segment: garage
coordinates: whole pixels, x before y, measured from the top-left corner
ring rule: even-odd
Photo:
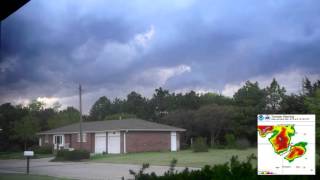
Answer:
[[[111,154],[118,154],[122,153],[120,151],[120,132],[112,132],[108,133],[108,153]]]
[[[95,153],[101,153],[106,152],[106,133],[95,133]]]

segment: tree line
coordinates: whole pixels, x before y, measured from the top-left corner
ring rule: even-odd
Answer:
[[[257,114],[278,113],[299,114],[310,113],[320,116],[320,79],[313,83],[306,77],[302,82],[302,91],[295,94],[287,94],[285,89],[274,79],[268,87],[262,89],[257,82],[252,82],[248,81],[231,97],[227,97],[220,94],[210,92],[199,94],[194,91],[190,91],[186,93],[175,93],[161,87],[156,89],[152,97],[148,98],[134,91],[130,92],[125,99],[116,98],[112,100],[105,96],[99,98],[92,106],[88,115],[83,116],[84,121],[98,121],[115,119],[138,118],[171,125],[187,129],[186,133],[184,134],[182,143],[187,146],[191,143],[193,137],[205,137],[208,143],[212,145],[223,145],[226,141],[226,136],[231,134],[242,142],[246,141],[253,146],[256,142],[256,118]],[[45,108],[43,103],[37,101],[33,101],[26,107],[19,105],[15,106],[9,103],[2,104],[0,107],[0,139],[0,151],[15,149],[21,149],[36,144],[35,133],[41,131],[50,129],[73,123],[79,121],[80,113],[76,108],[70,107],[63,110],[59,110],[59,105],[49,108]],[[317,121],[317,129],[319,129],[319,121]],[[320,130],[318,130],[317,139],[319,136]]]

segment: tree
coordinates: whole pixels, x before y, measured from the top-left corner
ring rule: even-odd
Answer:
[[[36,138],[36,134],[40,129],[38,121],[36,118],[29,114],[29,115],[26,116],[21,119],[23,120],[15,122],[14,127],[14,134],[15,132],[14,138],[17,138],[22,140],[24,144],[24,149],[27,150],[27,144],[28,142],[33,140]]]
[[[141,118],[144,117],[145,113],[145,109],[147,106],[147,100],[141,96],[142,95],[134,91],[133,91],[127,95],[127,99],[125,108],[127,113],[136,115],[136,116]]]
[[[253,83],[249,81],[247,81],[244,86],[239,89],[233,96],[235,104],[239,106],[249,106],[254,107],[259,111],[263,109],[265,105],[265,94],[263,90],[259,88],[258,82]]]
[[[316,91],[320,88],[320,80],[318,80],[312,84],[310,80],[306,77],[303,81],[303,95],[308,96],[314,96]]]
[[[99,121],[104,120],[104,118],[108,115],[110,115],[111,109],[111,103],[109,99],[107,97],[103,96],[102,96],[95,102],[90,111],[90,120],[95,121]]]
[[[201,95],[200,96],[200,106],[209,105],[209,104],[226,105],[232,105],[233,102],[231,98],[227,97],[224,96],[219,94],[209,92]]]
[[[306,97],[305,102],[306,105],[309,111],[309,113],[315,114],[316,116],[316,139],[318,140],[320,138],[320,88],[318,88],[315,92],[313,97]],[[318,147],[319,145],[320,147],[320,142],[318,141],[316,142]]]
[[[311,96],[313,93],[313,87],[310,80],[306,77],[306,78],[303,79],[303,94],[307,96]]]
[[[233,96],[235,105],[237,106],[236,112],[233,121],[234,132],[236,136],[247,139],[252,143],[256,142],[255,133],[256,135],[256,120],[257,114],[263,113],[266,104],[265,99],[265,92],[259,87],[258,82],[253,83],[249,81],[247,81],[244,86],[239,89]]]
[[[14,138],[15,132],[13,131],[15,123],[15,122],[19,121],[25,116],[28,114],[28,109],[21,106],[14,106],[9,103],[5,103],[5,104],[0,105],[0,127],[2,130],[0,133],[0,151],[4,151],[17,150],[20,148],[18,139]]]
[[[116,113],[118,114],[114,114],[106,116],[104,120],[115,120],[119,119],[117,120],[125,119],[136,118],[136,115],[132,114],[122,113]]]
[[[161,87],[157,89],[155,89],[155,93],[154,93],[152,98],[151,101],[152,106],[154,110],[154,113],[156,118],[161,117],[169,112],[169,110],[173,110],[175,105],[174,103],[170,103],[171,99],[172,101],[171,96],[171,95],[168,90],[162,89]]]
[[[32,100],[31,103],[29,103],[28,107],[30,111],[35,111],[33,112],[39,111],[43,109],[44,109],[45,103],[35,100]]]
[[[181,107],[185,109],[192,109],[194,110],[199,109],[200,105],[200,99],[198,95],[195,91],[191,91],[187,93],[184,96],[182,103],[181,102]]]
[[[115,98],[113,102],[111,104],[111,114],[115,114],[124,113],[125,109],[125,105],[126,101],[124,100],[118,99],[120,98]]]
[[[280,112],[282,113],[289,114],[299,114],[308,113],[308,110],[306,106],[304,100],[305,102],[305,96],[301,95],[291,94],[292,95],[288,95],[284,96],[284,98],[281,104],[281,108]]]
[[[276,113],[280,110],[281,106],[281,104],[285,96],[285,93],[286,91],[284,87],[280,87],[280,86],[276,80],[277,79],[273,79],[270,85],[271,86],[266,87],[265,92],[266,90],[266,111],[269,113]]]
[[[80,116],[80,112],[76,109],[72,107],[67,107],[65,110],[59,111],[56,115],[52,117],[47,120],[48,121],[48,125],[50,129],[59,127],[70,124],[74,123],[79,122]]]
[[[224,138],[225,133],[234,130],[231,128],[233,118],[235,114],[234,111],[234,107],[230,106],[226,106],[216,105],[212,104],[214,105],[210,105],[202,107],[199,110],[195,111],[195,115],[194,116],[196,123],[195,125],[199,132],[201,132],[201,136],[209,137],[207,138],[210,140],[210,145],[221,144]]]

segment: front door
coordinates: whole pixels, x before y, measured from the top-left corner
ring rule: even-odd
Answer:
[[[120,132],[109,132],[108,135],[108,153],[111,154],[120,154]]]
[[[58,149],[58,150],[62,148],[64,145],[64,135],[54,135],[53,138],[54,149]]]

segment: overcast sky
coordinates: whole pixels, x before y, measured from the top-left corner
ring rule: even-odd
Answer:
[[[262,87],[268,85],[274,76],[285,87],[289,93],[301,91],[301,79],[306,76],[313,80],[320,79],[320,2],[316,0],[267,0],[263,1],[251,0],[236,1],[232,0],[175,0],[161,0],[157,1],[143,0],[112,1],[102,0],[79,0],[75,1],[61,0],[50,1],[32,0],[27,4],[2,22],[2,44],[3,56],[0,62],[0,102],[24,103],[37,98],[49,104],[58,101],[65,107],[69,105],[77,106],[78,83],[82,83],[84,91],[84,107],[86,112],[98,97],[104,95],[112,99],[116,97],[125,97],[127,93],[134,90],[149,98],[156,88],[161,86],[171,91],[182,92],[193,90],[200,92],[212,91],[231,96],[246,80],[259,81]]]

